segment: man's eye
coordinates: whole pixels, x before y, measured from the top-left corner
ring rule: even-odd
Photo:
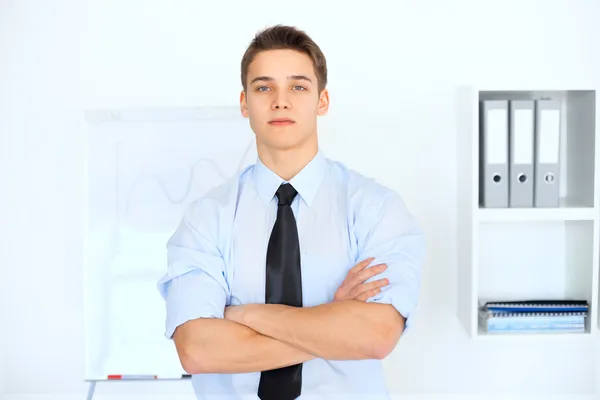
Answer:
[[[258,91],[264,91],[268,90],[268,87],[266,86],[260,86],[255,89]]]
[[[296,85],[295,87],[294,85],[294,90],[297,90],[302,91],[306,90],[306,88],[302,86],[298,85]]]

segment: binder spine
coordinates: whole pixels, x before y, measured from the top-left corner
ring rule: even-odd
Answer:
[[[509,139],[510,144],[509,149],[509,206],[512,208],[529,207],[533,207],[534,187],[534,139],[535,105],[534,100],[511,100],[509,104],[510,108],[509,119]]]
[[[479,160],[480,180],[479,194],[480,206],[487,208],[507,208],[509,203],[508,154],[509,131],[508,126],[509,119],[508,114],[508,100],[481,100],[480,104],[479,115],[480,127],[480,156]]]
[[[535,168],[534,191],[534,207],[559,207],[559,173],[561,161],[560,157],[561,135],[561,102],[558,100],[536,100],[535,128]]]

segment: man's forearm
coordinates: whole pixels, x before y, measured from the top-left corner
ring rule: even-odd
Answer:
[[[189,321],[178,328],[176,342],[182,363],[187,372],[192,374],[205,373],[236,373],[257,372],[286,366],[304,362],[314,358],[312,355],[281,341],[260,334],[248,327],[235,322],[222,319],[200,319]]]
[[[241,323],[264,335],[274,338],[322,358],[330,360],[336,360],[384,358],[393,350],[404,328],[404,318],[390,305],[378,304],[349,300],[333,302],[313,307],[294,307],[272,304],[252,304],[243,306],[245,310],[239,314],[234,313]]]

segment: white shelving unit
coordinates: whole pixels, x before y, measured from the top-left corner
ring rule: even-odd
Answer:
[[[599,269],[600,239],[599,233],[600,211],[599,158],[600,143],[596,121],[600,121],[597,100],[598,90],[593,87],[562,88],[555,90],[540,90],[536,88],[489,88],[463,87],[458,90],[457,103],[458,142],[457,147],[458,168],[457,231],[458,276],[458,318],[470,337],[494,340],[500,337],[568,339],[589,337],[599,331]],[[543,97],[559,98],[563,100],[561,136],[560,193],[560,206],[555,208],[482,208],[479,201],[480,147],[479,124],[479,101],[485,99],[538,99]],[[538,299],[585,299],[590,307],[585,333],[489,334],[478,329],[478,314],[480,305],[486,301]]]

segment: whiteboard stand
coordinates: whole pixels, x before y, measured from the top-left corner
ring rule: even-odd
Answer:
[[[86,399],[87,400],[92,400],[94,393],[95,389],[96,381],[90,381],[90,384],[88,389],[88,393]]]

